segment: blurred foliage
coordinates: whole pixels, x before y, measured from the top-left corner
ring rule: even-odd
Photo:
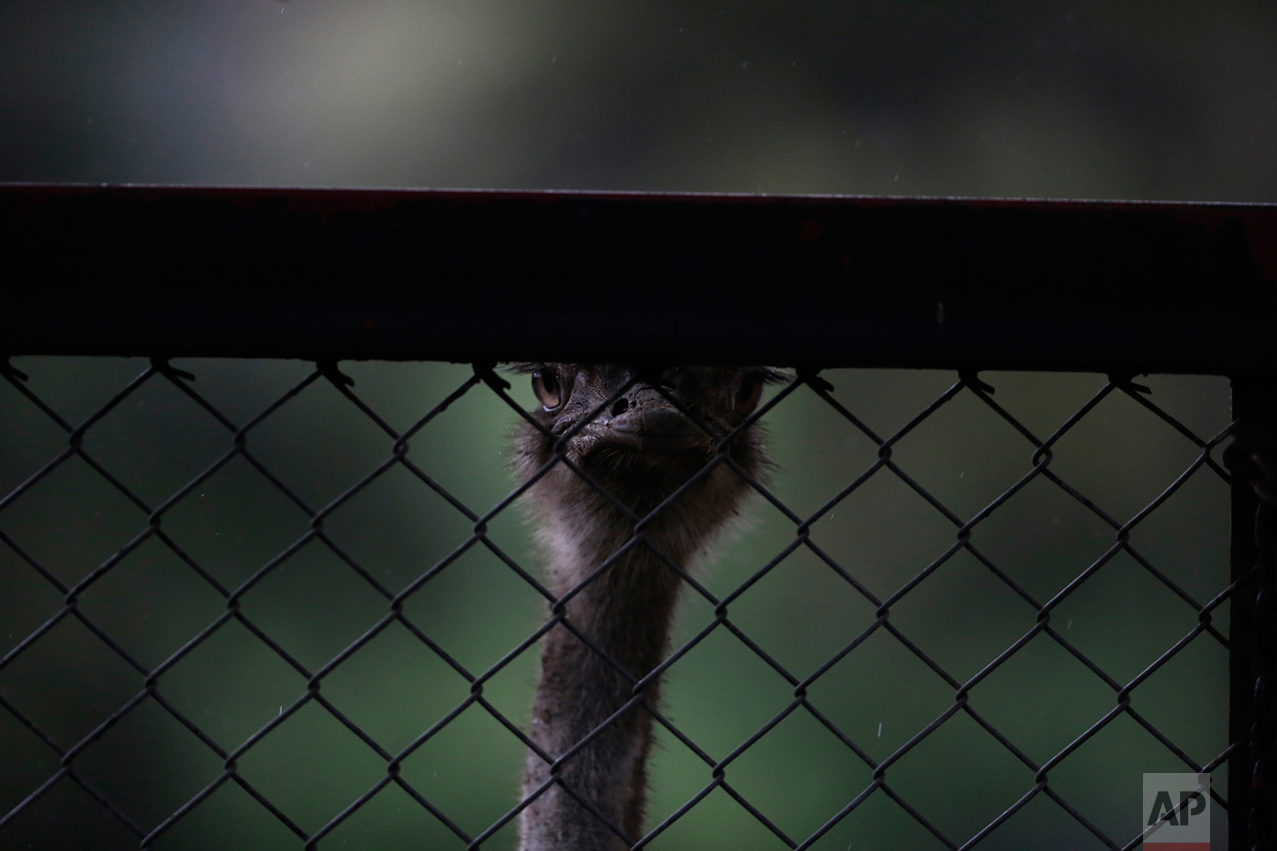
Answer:
[[[0,7],[0,179],[291,185],[434,186],[1277,201],[1277,6],[1262,1],[1132,3],[1068,0],[967,4],[881,0],[841,3],[765,0],[731,4],[623,0],[602,4],[492,0],[248,0],[220,3],[49,0]]]
[[[164,503],[161,528],[181,550],[227,589],[235,589],[309,532],[308,515],[243,458],[233,459],[172,505],[165,502],[232,448],[232,432],[162,376],[153,376],[84,432],[84,452],[153,508]],[[247,432],[246,449],[313,511],[329,505],[322,534],[393,595],[469,538],[471,521],[399,465],[350,496],[346,491],[391,457],[393,439],[320,378]],[[244,590],[242,613],[301,666],[316,672],[387,613],[386,598],[328,547],[311,539]],[[805,547],[797,548],[729,604],[730,620],[797,679],[811,676],[875,621],[875,606]],[[233,619],[157,677],[158,693],[227,752],[237,748],[306,693],[306,677]],[[147,540],[80,593],[78,610],[149,671],[225,612],[224,597],[158,540]],[[961,551],[891,606],[891,624],[960,683],[972,677],[1034,626],[1037,611],[970,554]],[[465,702],[470,687],[453,666],[396,623],[323,677],[321,695],[392,754]],[[879,629],[809,685],[810,702],[873,759],[884,760],[953,705],[954,690],[897,640]],[[385,761],[313,701],[237,757],[240,774],[307,832],[316,831],[385,776]],[[144,677],[73,617],[61,620],[0,670],[0,694],[65,748],[76,743],[141,690]],[[1114,392],[1055,444],[1051,469],[1124,523],[1193,463],[1198,448],[1127,395]],[[146,513],[75,456],[0,509],[0,530],[67,585],[79,581],[147,527]],[[804,709],[795,709],[726,768],[731,785],[792,837],[812,834],[871,783],[870,768]],[[898,478],[883,469],[811,525],[812,541],[879,599],[890,596],[954,544],[956,526]],[[1039,635],[971,690],[971,706],[1035,762],[1048,761],[1114,707],[1115,692],[1052,639]],[[1118,682],[1129,682],[1197,624],[1197,613],[1128,556],[1119,554],[1056,606],[1051,625]],[[148,831],[220,775],[221,759],[149,697],[74,758],[75,768]],[[412,594],[403,611],[463,669],[480,675],[532,633],[545,613],[539,594],[488,550],[474,546]],[[966,389],[898,439],[891,457],[912,479],[965,520],[1030,471],[1034,446]],[[887,770],[890,787],[952,838],[966,839],[1033,787],[1033,773],[962,712]],[[674,724],[716,760],[726,757],[791,704],[793,687],[722,627],[671,667],[663,704]],[[974,546],[1041,603],[1053,597],[1114,544],[1114,531],[1049,481],[1036,479],[974,528]],[[478,706],[470,706],[403,763],[403,777],[472,836],[515,805],[524,751],[516,738]],[[877,444],[804,386],[768,413],[774,494],[798,516],[810,517],[878,459]],[[498,505],[513,485],[505,453],[515,413],[480,384],[413,435],[408,458],[476,514]],[[1201,602],[1227,585],[1227,485],[1202,469],[1130,534],[1135,549]],[[1101,828],[1124,840],[1138,831],[1139,774],[1184,766],[1146,731],[1123,715],[1050,772],[1052,786]],[[1133,706],[1195,760],[1209,761],[1227,746],[1227,651],[1204,635],[1134,690]],[[137,841],[65,778],[2,830],[6,847],[127,848]],[[396,432],[408,429],[471,375],[469,367],[434,363],[343,363],[357,394]],[[293,848],[293,836],[234,783],[222,785],[155,844],[158,849]],[[836,398],[882,439],[896,433],[949,388],[956,376],[942,372],[829,370]],[[85,420],[147,367],[135,359],[18,358],[30,389],[73,425]],[[197,360],[174,363],[198,376],[192,387],[239,427],[312,372],[303,362]],[[463,847],[440,822],[392,785],[319,844],[363,848]],[[1044,440],[1107,383],[1096,375],[985,373],[999,404]],[[0,392],[0,493],[12,490],[67,446],[60,428],[6,382]],[[654,843],[656,849],[783,847],[721,789],[712,793]],[[713,594],[725,597],[793,543],[795,523],[760,499],[752,523],[700,576]],[[0,616],[7,651],[62,608],[61,596],[9,546],[0,546]],[[818,849],[942,847],[879,792],[815,844]],[[0,811],[7,811],[55,772],[58,756],[7,712],[0,713]],[[1218,377],[1150,377],[1151,400],[1207,438],[1228,424],[1228,384]],[[662,730],[653,766],[650,824],[663,820],[711,782],[710,767]],[[1039,800],[987,838],[991,849],[1102,847],[1054,803]],[[516,724],[526,724],[537,663],[534,646],[484,683],[483,696]],[[537,572],[517,504],[494,517],[487,534],[507,555]],[[681,646],[715,619],[712,604],[687,593],[674,646]],[[513,848],[513,824],[483,847]],[[524,405],[533,403],[521,377],[513,391]],[[1227,635],[1226,606],[1213,621]]]

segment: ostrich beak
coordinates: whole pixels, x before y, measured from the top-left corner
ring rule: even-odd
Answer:
[[[600,438],[643,452],[670,453],[703,447],[706,442],[707,435],[682,413],[662,401],[660,405],[651,403],[633,408],[600,424]]]

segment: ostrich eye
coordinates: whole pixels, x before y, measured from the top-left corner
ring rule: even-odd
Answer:
[[[741,382],[734,399],[734,412],[741,417],[746,417],[754,411],[761,398],[763,386],[761,381],[755,378],[745,377]]]
[[[549,369],[536,371],[532,375],[532,388],[538,400],[546,411],[553,411],[559,408],[567,398],[554,371]]]

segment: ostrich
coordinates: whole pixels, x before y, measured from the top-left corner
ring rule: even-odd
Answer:
[[[525,481],[552,461],[557,450],[612,498],[560,460],[530,488],[531,512],[562,620],[546,633],[529,737],[541,751],[559,761],[556,767],[530,748],[522,794],[535,797],[520,814],[520,851],[598,851],[627,848],[642,836],[647,757],[652,735],[652,716],[639,702],[656,705],[659,678],[645,679],[663,660],[681,578],[671,564],[685,570],[704,556],[718,538],[737,523],[750,486],[725,460],[756,478],[767,468],[759,429],[751,425],[722,442],[756,410],[764,384],[781,376],[762,367],[699,367],[640,371],[628,367],[566,364],[516,364],[517,371],[529,373],[540,407],[522,427],[515,444],[516,467]],[[719,452],[727,456],[706,473],[696,477]]]

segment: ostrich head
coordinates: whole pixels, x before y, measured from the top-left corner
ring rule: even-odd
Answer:
[[[644,513],[653,509],[722,452],[742,470],[754,476],[764,469],[759,428],[736,431],[758,407],[764,384],[781,378],[777,371],[761,367],[691,367],[642,369],[609,365],[518,363],[517,369],[530,375],[539,406],[531,415],[543,428],[524,424],[517,445],[518,464],[527,476],[552,459],[557,450],[633,511]]]

